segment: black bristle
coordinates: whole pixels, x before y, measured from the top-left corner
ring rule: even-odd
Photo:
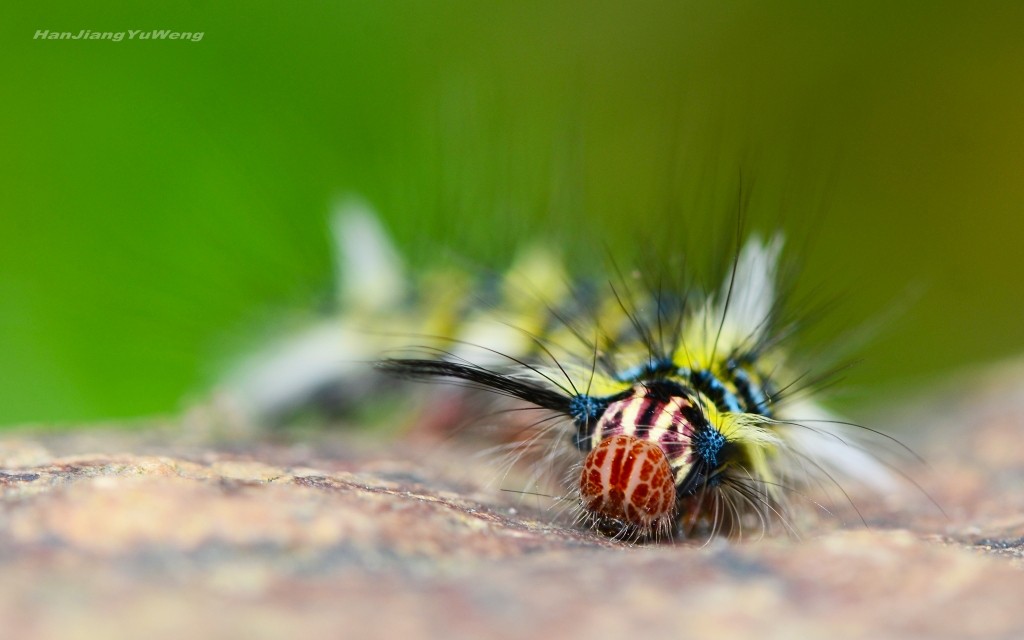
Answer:
[[[419,379],[453,378],[467,382],[474,386],[493,392],[520,399],[540,407],[566,414],[570,413],[571,396],[522,379],[514,376],[489,370],[477,365],[456,363],[442,360],[414,359],[387,359],[377,363],[376,368],[386,373],[406,378]]]

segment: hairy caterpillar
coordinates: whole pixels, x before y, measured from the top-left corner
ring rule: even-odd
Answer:
[[[813,404],[808,396],[820,379],[795,366],[785,348],[793,326],[783,320],[775,290],[782,238],[750,238],[734,255],[723,283],[710,291],[694,285],[652,286],[621,276],[606,283],[572,283],[552,253],[536,249],[525,252],[498,285],[492,310],[472,303],[474,288],[458,277],[445,276],[445,284],[410,304],[387,242],[360,205],[349,205],[337,228],[345,264],[344,320],[321,328],[322,337],[307,337],[302,350],[313,363],[293,358],[290,369],[306,368],[306,395],[322,394],[323,388],[368,390],[354,385],[368,378],[351,370],[353,361],[371,359],[380,346],[347,323],[360,317],[397,346],[400,335],[419,335],[425,354],[380,360],[375,369],[391,376],[455,381],[463,386],[518,400],[543,413],[510,448],[520,457],[527,448],[541,452],[532,461],[562,479],[580,522],[613,536],[636,539],[748,534],[770,530],[777,523],[793,531],[797,504],[824,505],[803,493],[810,488],[831,487],[845,496],[844,485],[858,483],[880,489],[890,486],[890,470],[852,442],[850,430]],[[247,381],[249,397],[268,398],[251,378]],[[283,368],[271,357],[257,372]]]

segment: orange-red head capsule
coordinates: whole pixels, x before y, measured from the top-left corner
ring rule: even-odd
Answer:
[[[586,457],[580,483],[581,503],[592,515],[610,518],[646,533],[669,530],[676,500],[674,479],[667,459],[659,444],[629,435],[620,434],[603,439]]]

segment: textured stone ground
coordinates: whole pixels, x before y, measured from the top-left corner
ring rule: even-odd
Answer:
[[[633,547],[565,527],[532,500],[485,485],[494,469],[446,448],[375,444],[339,435],[312,436],[287,442],[203,436],[186,424],[158,425],[141,433],[96,428],[83,433],[11,432],[0,437],[0,638],[264,638],[695,637],[716,638],[1024,636],[1024,371],[1011,367],[906,403],[904,413],[884,412],[890,420],[923,427],[906,438],[928,459],[933,471],[921,481],[947,514],[943,516],[925,500],[889,501],[862,509],[871,526],[825,522],[800,540],[779,536],[755,542]]]

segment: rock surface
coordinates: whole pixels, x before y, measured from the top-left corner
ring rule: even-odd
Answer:
[[[179,424],[133,432],[108,428],[70,433],[11,432],[0,437],[0,629],[10,638],[321,638],[639,637],[776,638],[813,637],[1024,637],[1024,436],[1024,373],[1012,368],[911,403],[903,415],[887,412],[893,420],[928,427],[908,433],[933,470],[921,483],[946,514],[927,503],[868,505],[860,511],[868,524],[825,522],[802,538],[771,537],[751,542],[630,546],[564,525],[540,500],[494,489],[492,467],[451,447],[372,444],[344,435],[321,434],[289,441],[200,437]]]

